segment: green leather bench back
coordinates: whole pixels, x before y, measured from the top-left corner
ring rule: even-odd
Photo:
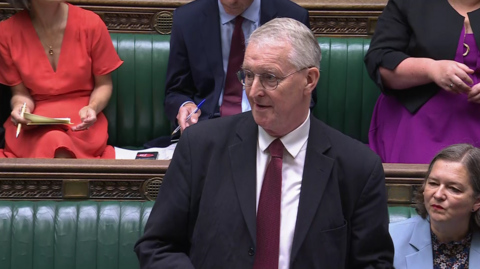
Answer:
[[[164,93],[165,81],[169,52],[169,44],[170,36],[149,34],[111,34],[111,37],[118,54],[125,63],[112,74],[113,86],[113,94],[107,107],[104,111],[109,123],[109,144],[119,147],[142,147],[143,143],[160,136],[170,134],[170,124],[164,113]]]
[[[111,34],[113,43],[124,63],[120,68],[113,73],[114,93],[105,113],[109,121],[109,144],[120,147],[141,147],[144,142],[163,135],[168,135],[171,130],[171,125],[164,114],[164,89],[169,50],[169,36],[161,35],[121,34]],[[321,72],[320,82],[317,87],[318,101],[313,113],[317,117],[329,125],[358,140],[368,144],[368,130],[373,109],[380,92],[368,76],[362,59],[368,49],[370,39],[360,38],[317,38],[322,51]]]
[[[113,94],[108,106],[104,111],[109,121],[109,144],[119,147],[140,147],[147,141],[160,136],[167,135],[171,132],[171,125],[164,114],[164,90],[169,51],[169,35],[144,34],[119,34],[111,33],[113,43],[124,63],[121,67],[112,74],[114,89]],[[380,92],[368,76],[362,59],[368,48],[370,39],[360,38],[329,38],[323,37],[317,39],[322,50],[321,73],[320,81],[317,87],[318,102],[313,112],[314,115],[329,125],[358,140],[368,144],[368,130],[373,109]],[[7,110],[1,114],[6,118],[11,112]],[[8,107],[8,98],[4,98],[5,107]]]
[[[95,202],[91,201],[73,202],[67,202],[43,201],[39,202],[17,201],[0,201],[0,269],[64,269],[68,268],[83,269],[134,269],[139,268],[136,256],[133,250],[134,244],[143,233],[143,229],[153,206],[153,202]],[[409,207],[390,207],[389,212],[391,222],[398,221],[408,218],[416,213]]]
[[[314,115],[321,120],[330,126],[352,137],[365,143],[368,143],[368,134],[371,118],[376,101],[381,92],[369,77],[364,64],[363,58],[369,47],[370,39],[360,38],[317,38],[321,47],[322,55],[320,77],[319,83],[317,87],[317,104],[314,109]]]

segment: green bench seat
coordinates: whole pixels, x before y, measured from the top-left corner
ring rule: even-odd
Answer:
[[[113,73],[114,92],[105,113],[109,121],[109,144],[119,147],[141,147],[143,143],[157,137],[170,134],[171,126],[164,113],[164,89],[169,50],[169,36],[163,35],[119,34],[111,34],[113,43],[124,63],[120,68]],[[320,82],[317,87],[318,102],[314,110],[313,114],[324,122],[350,136],[368,144],[368,130],[373,109],[380,92],[368,76],[363,62],[363,58],[368,48],[370,40],[363,38],[325,38],[321,37],[318,41],[322,51],[321,72]]]
[[[39,202],[19,201],[0,201],[0,269],[64,269],[68,268],[85,269],[97,268],[102,269],[132,269],[139,268],[137,258],[133,250],[134,244],[143,233],[143,229],[153,206],[153,202],[95,202],[91,201],[73,202],[67,202],[43,201]],[[410,217],[415,214],[410,207],[390,207],[389,211],[390,221],[399,221]]]
[[[112,75],[114,89],[110,102],[104,111],[109,122],[109,145],[125,148],[139,148],[146,142],[159,136],[170,135],[172,128],[164,113],[164,90],[169,52],[169,35],[111,33],[112,41],[119,55],[124,62]],[[369,78],[363,63],[363,58],[368,48],[370,39],[362,38],[331,38],[321,37],[318,41],[322,51],[321,71],[320,81],[317,87],[317,97],[318,102],[314,109],[313,114],[329,125],[354,138],[368,144],[368,131],[374,106],[380,92],[373,82]],[[0,111],[0,118],[3,122],[9,114],[11,110]],[[5,108],[9,106],[9,97],[2,97],[1,106]]]

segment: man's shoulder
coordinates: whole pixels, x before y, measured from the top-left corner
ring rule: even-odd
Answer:
[[[236,131],[239,127],[237,126],[241,125],[246,126],[245,124],[251,127],[256,126],[252,116],[251,112],[247,112],[227,117],[222,117],[200,121],[200,122],[192,126],[188,127],[190,134],[195,136],[202,137],[207,140],[211,139],[218,140],[231,137],[236,135]]]
[[[296,19],[300,19],[303,16],[309,12],[307,10],[296,3],[292,1],[288,0],[261,0],[264,1],[274,2],[276,8],[279,13],[278,14],[279,17],[292,17]]]
[[[343,158],[347,160],[356,160],[361,159],[365,161],[377,161],[379,158],[368,146],[361,142],[355,139],[348,136],[319,120],[313,117],[313,123],[317,125],[320,129],[325,134],[329,141],[331,145],[330,151],[338,157]]]
[[[283,8],[293,11],[303,12],[307,10],[296,3],[290,0],[261,0],[264,1],[273,1],[278,8]]]
[[[193,17],[189,17],[193,14],[198,14],[202,12],[206,7],[210,6],[214,6],[216,0],[196,0],[181,6],[176,9],[175,10],[175,16],[180,16],[190,18],[195,18]]]

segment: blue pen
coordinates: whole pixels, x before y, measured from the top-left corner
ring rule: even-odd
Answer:
[[[206,99],[203,99],[197,106],[195,110],[187,116],[186,121],[187,121],[191,118],[193,114],[197,113],[201,106],[202,106]],[[172,136],[173,135],[179,131],[180,129],[180,125],[172,132]]]

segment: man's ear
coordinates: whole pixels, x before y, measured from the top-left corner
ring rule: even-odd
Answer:
[[[307,83],[304,88],[304,94],[307,95],[311,95],[312,92],[315,88],[318,82],[320,75],[319,69],[316,67],[312,67],[307,69],[308,70],[307,77],[306,76]]]

